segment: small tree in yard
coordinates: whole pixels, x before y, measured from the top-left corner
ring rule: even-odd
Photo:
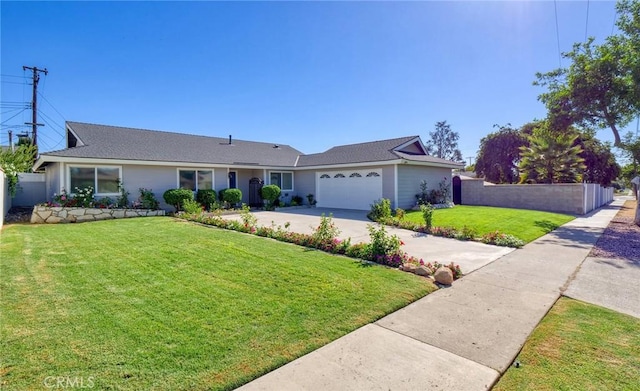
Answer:
[[[281,189],[276,185],[267,185],[261,188],[261,195],[263,199],[267,200],[268,202],[265,208],[268,210],[273,210],[275,201],[278,199],[281,193]]]

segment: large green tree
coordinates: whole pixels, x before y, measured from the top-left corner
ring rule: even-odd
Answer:
[[[553,131],[546,121],[533,130],[532,135],[528,136],[529,145],[521,148],[521,160],[520,164],[521,176],[521,183],[573,183],[581,181],[583,172],[585,168],[584,160],[580,155],[582,148],[574,143],[579,135],[574,133]]]
[[[581,132],[574,142],[574,146],[579,146],[582,150],[580,157],[584,159],[585,168],[582,175],[583,182],[592,183],[597,183],[603,186],[609,186],[617,179],[620,174],[620,167],[617,163],[609,143],[604,143],[594,137],[593,132]]]
[[[450,125],[445,122],[447,121],[440,121],[435,124],[435,130],[429,133],[431,138],[425,145],[427,152],[433,156],[440,158],[459,162],[463,162],[462,154],[458,146],[459,134],[451,129]]]
[[[12,197],[16,194],[19,173],[30,172],[33,166],[37,152],[37,147],[30,143],[26,143],[15,148],[15,151],[8,149],[0,151],[0,167],[7,177],[9,186],[9,191]]]
[[[481,139],[479,151],[476,160],[475,171],[478,176],[484,178],[488,181],[494,183],[517,183],[519,179],[520,148],[528,145],[528,141],[524,133],[508,126],[501,126],[499,130],[488,135]]]
[[[596,45],[592,38],[583,43],[575,43],[572,51],[563,54],[564,58],[570,61],[570,66],[545,73],[538,73],[534,84],[547,87],[547,91],[538,97],[547,107],[552,128],[566,128],[573,124],[598,128],[610,128],[614,136],[614,145],[622,146],[619,128],[626,126],[636,115],[640,114],[640,3],[636,0],[622,0],[617,5],[618,20],[617,25],[621,34],[609,37],[602,45]]]

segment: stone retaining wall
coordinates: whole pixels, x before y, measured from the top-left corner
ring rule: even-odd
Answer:
[[[35,224],[48,223],[72,223],[112,219],[153,216],[165,216],[165,210],[133,209],[104,209],[92,208],[34,206],[30,222]]]

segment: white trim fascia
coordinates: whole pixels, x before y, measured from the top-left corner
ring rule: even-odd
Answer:
[[[425,150],[423,142],[421,140],[420,136],[417,136],[411,140],[404,143],[394,148],[393,151],[399,151],[407,146],[416,142],[417,141],[419,141],[419,144],[421,149],[425,155],[428,155],[427,151]]]
[[[423,162],[417,161],[403,160],[402,164],[411,165],[426,166],[443,168],[458,169],[465,166],[462,164],[458,165],[454,163],[452,164],[445,163],[431,162]]]
[[[206,168],[248,169],[253,170],[258,169],[280,171],[328,170],[350,168],[380,166],[399,164],[406,164],[439,167],[452,168],[452,169],[464,167],[463,164],[413,161],[405,159],[384,160],[378,161],[358,163],[350,163],[308,166],[302,167],[246,165],[198,163],[162,161],[131,160],[123,159],[89,158],[53,156],[42,156],[41,154],[33,168],[37,168],[45,163],[55,163],[59,162],[72,164],[125,165],[160,166],[192,168]]]
[[[401,159],[394,159],[396,160],[380,161],[360,163],[351,163],[328,165],[321,165],[302,167],[297,167],[293,169],[293,171],[312,170],[337,170],[346,168],[365,167],[378,167],[385,166],[402,163],[405,160]]]
[[[61,162],[75,164],[85,164],[122,165],[162,166],[192,168],[207,168],[211,169],[218,168],[245,169],[253,170],[258,169],[287,170],[292,172],[296,168],[289,166],[271,166],[249,165],[240,165],[216,163],[200,163],[182,162],[160,161],[137,160],[123,159],[93,158],[72,157],[54,156],[41,156],[35,166],[47,163],[54,163]]]

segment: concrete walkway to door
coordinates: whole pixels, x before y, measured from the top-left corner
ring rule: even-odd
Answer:
[[[462,241],[422,234],[403,229],[387,227],[388,232],[397,236],[406,244],[401,248],[410,255],[421,258],[426,262],[454,263],[459,265],[465,275],[484,266],[513,251],[515,249],[467,241]],[[326,209],[322,208],[297,208],[272,212],[268,211],[258,211],[253,213],[258,219],[258,225],[269,226],[273,224],[283,226],[289,222],[289,230],[293,232],[311,234],[318,225],[323,214],[327,216],[331,215],[334,222],[341,232],[339,236],[342,240],[350,237],[352,244],[370,241],[368,226],[373,223],[366,217],[367,211]],[[230,215],[224,217],[240,219],[239,216]]]

